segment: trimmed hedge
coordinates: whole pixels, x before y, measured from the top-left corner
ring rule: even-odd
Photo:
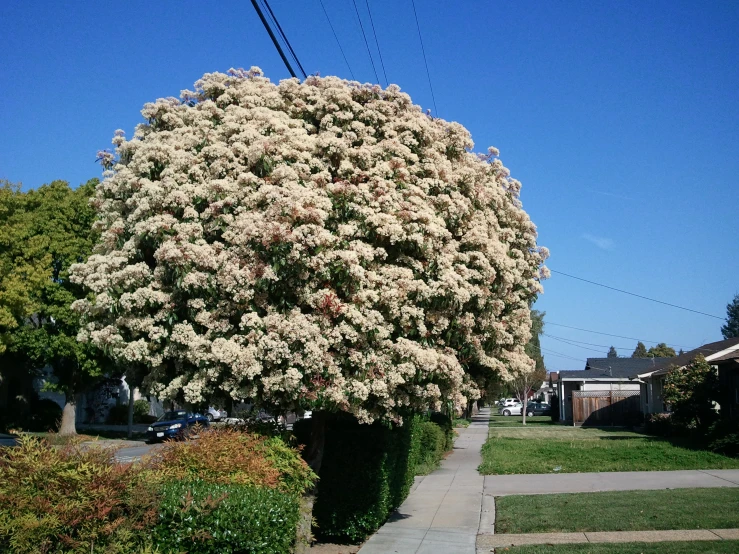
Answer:
[[[326,541],[356,543],[361,542],[378,529],[407,497],[416,474],[428,473],[437,467],[445,452],[452,448],[454,434],[451,417],[434,413],[427,417],[417,416],[407,418],[405,425],[389,427],[380,423],[361,425],[353,417],[343,414],[331,415],[326,424],[324,454],[313,512],[316,523],[315,535]],[[310,434],[311,419],[295,422],[294,432],[299,442],[305,445]]]
[[[437,468],[445,452],[448,451],[447,444],[448,438],[451,432],[447,433],[436,423],[417,418],[414,424],[413,435],[418,438],[413,443],[414,447],[412,450],[412,464],[414,467],[416,475],[425,475]]]
[[[337,414],[330,417],[326,424],[324,455],[319,477],[317,496],[313,509],[313,516],[316,522],[315,534],[325,541],[358,543],[378,529],[387,519],[390,513],[400,505],[407,496],[413,482],[414,468],[411,458],[411,448],[413,421],[401,427],[390,428],[381,424],[361,425],[353,417]],[[306,445],[310,432],[311,419],[295,422],[294,431],[300,442]]]
[[[186,552],[190,554],[287,554],[293,551],[295,540],[295,532],[299,517],[299,502],[295,496],[278,490],[242,485],[228,485],[200,482],[170,482],[163,487],[163,496],[159,511],[159,522],[152,532],[154,544],[163,552]]]

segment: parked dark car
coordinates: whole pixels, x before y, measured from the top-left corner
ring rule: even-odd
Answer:
[[[527,416],[542,416],[551,415],[551,407],[548,403],[536,402],[529,402],[527,405]]]
[[[148,441],[153,442],[187,437],[192,427],[198,424],[204,427],[208,426],[209,422],[207,417],[200,414],[191,413],[184,410],[167,411],[154,423],[148,427],[146,435]]]

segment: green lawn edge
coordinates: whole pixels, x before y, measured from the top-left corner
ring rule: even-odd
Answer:
[[[739,540],[717,540],[715,541],[678,541],[647,543],[643,542],[627,543],[598,543],[547,545],[537,545],[515,546],[495,549],[495,553],[518,554],[736,554],[739,550]]]
[[[497,497],[495,531],[502,534],[615,531],[669,530],[684,529],[720,529],[739,528],[739,488],[709,488],[633,491],[509,496]]]

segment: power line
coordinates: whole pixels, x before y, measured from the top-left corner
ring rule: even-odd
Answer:
[[[649,340],[619,335],[600,332],[587,329],[560,324],[547,321],[546,324],[586,332],[630,340],[634,340],[640,342],[658,344],[664,341],[659,341]],[[664,343],[669,346],[693,349],[687,346],[671,343]]]
[[[303,67],[293,49],[286,35],[281,27],[268,2],[268,0],[262,0],[267,8],[269,13],[277,27],[279,32],[293,57],[294,58],[304,77],[307,78],[307,75]]]
[[[596,349],[588,346],[584,346],[575,343],[568,340],[552,336],[542,332],[542,335],[562,343],[566,344],[580,348],[596,352],[601,352],[602,354],[602,349]],[[603,348],[609,348],[608,346]]]
[[[368,54],[371,62],[376,79],[376,81],[379,85],[380,82],[375,66],[366,36],[361,19],[356,3],[356,0],[353,0],[353,2],[355,9],[359,22],[362,34],[363,35]]]
[[[386,73],[383,59],[381,54],[381,50],[374,25],[370,7],[369,6],[369,0],[365,0],[366,5],[369,15],[374,37],[376,43],[381,64],[386,83],[386,86],[389,85],[388,79]]]
[[[540,346],[540,352],[542,353],[546,353],[552,355],[577,361],[581,362],[585,362],[585,360],[578,358],[577,358],[551,350],[542,348]]]
[[[605,345],[593,343],[571,339],[564,337],[555,336],[547,333],[542,333],[542,335],[552,338],[556,340],[566,341],[574,344],[575,345],[581,345],[596,346],[604,348],[609,348],[614,345]],[[631,347],[615,346],[613,347],[615,348],[628,351]]]
[[[349,70],[352,80],[356,80],[354,76],[353,72],[348,61],[343,49],[336,33],[324,5],[322,0],[318,0],[321,6],[331,29],[334,37],[343,57],[344,60]]]
[[[256,0],[251,0],[252,4],[275,46],[279,54],[292,77],[298,78],[284,53],[278,41],[273,32]]]
[[[648,297],[620,289],[592,281],[556,270],[550,270],[551,272],[589,283],[598,286],[647,300],[683,310],[718,319],[723,320],[724,318],[696,310],[670,303]]]
[[[434,109],[436,115],[438,118],[438,110],[436,104],[427,61],[419,24],[416,9],[414,0],[411,0],[415,19],[422,50],[426,71],[429,84],[431,92]]]

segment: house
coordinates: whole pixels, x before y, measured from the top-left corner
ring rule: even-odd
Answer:
[[[561,422],[576,425],[622,425],[628,423],[640,414],[640,382],[633,382],[633,374],[647,370],[664,358],[587,358],[585,370],[567,370],[559,372],[556,381],[557,397],[559,404]]]
[[[555,393],[555,387],[552,386],[552,373],[549,373],[544,381],[540,385],[533,395],[535,399],[541,402],[550,403]],[[556,372],[553,372],[555,376],[555,382],[556,380]]]
[[[674,369],[684,367],[694,360],[698,354],[703,354],[707,362],[718,370],[721,386],[722,400],[720,404],[729,416],[735,417],[739,416],[739,379],[737,368],[739,368],[739,336],[725,340],[709,343],[676,357],[668,358],[656,358],[656,363],[645,371],[637,372],[631,378],[640,384],[640,391],[642,410],[645,415],[659,413],[668,412],[669,408],[664,401],[662,393],[665,379],[668,373]]]

